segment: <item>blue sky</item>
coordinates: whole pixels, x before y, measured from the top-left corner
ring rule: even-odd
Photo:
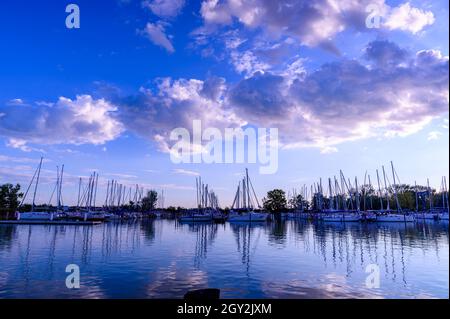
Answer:
[[[98,171],[104,184],[106,180],[114,178],[127,185],[141,184],[147,188],[165,189],[166,205],[192,206],[195,201],[195,176],[200,174],[218,194],[222,206],[230,205],[241,173],[249,167],[259,198],[274,187],[291,190],[338,174],[341,168],[347,176],[363,178],[366,170],[374,179],[375,169],[394,161],[402,182],[425,184],[427,176],[437,188],[443,175],[448,176],[448,1],[361,1],[356,5],[348,1],[307,1],[303,2],[256,0],[242,1],[123,0],[119,1],[72,1],[80,7],[81,28],[66,29],[66,1],[10,1],[0,3],[0,33],[3,45],[0,56],[0,182],[19,182],[26,185],[41,155],[45,157],[43,181],[38,198],[47,201],[56,175],[56,165],[65,164],[67,176],[63,192],[65,202],[71,204],[76,197],[76,178]],[[169,132],[178,127],[190,128],[193,119],[201,119],[206,125],[221,129],[246,124],[256,127],[278,127],[280,138],[278,172],[273,175],[260,175],[256,164],[173,164],[167,151]],[[367,4],[376,4],[383,15],[379,28],[370,29],[365,26]]]

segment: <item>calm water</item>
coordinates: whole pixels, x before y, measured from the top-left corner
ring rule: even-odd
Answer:
[[[258,225],[208,224],[189,225],[167,220],[122,223],[109,223],[97,226],[50,226],[0,225],[0,298],[181,298],[187,290],[211,287],[220,288],[224,298],[395,298],[449,298],[449,225],[442,222],[419,223],[406,226],[402,224],[368,225],[356,224],[338,225],[291,221]],[[68,264],[79,264],[81,273],[81,289],[70,290],[65,287],[65,269]],[[366,266],[370,264],[377,264],[380,270],[380,288],[366,288]]]

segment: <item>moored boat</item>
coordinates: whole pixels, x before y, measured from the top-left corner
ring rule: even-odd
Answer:
[[[244,212],[240,213],[236,212],[232,212],[228,218],[228,221],[233,222],[260,222],[267,221],[269,215],[266,213],[259,213],[252,211],[248,212]]]
[[[414,222],[415,220],[414,216],[405,214],[396,213],[394,214],[389,213],[385,214],[381,214],[377,215],[377,222]]]
[[[191,214],[180,216],[178,220],[181,222],[208,222],[212,221],[213,218],[212,217],[210,214],[194,213],[192,214]]]
[[[217,211],[212,214],[212,219],[216,222],[223,222],[227,220],[228,216],[226,214],[219,211]]]
[[[17,220],[48,220],[50,221],[54,219],[55,215],[54,213],[50,212],[38,212],[34,211],[32,212],[24,212],[22,213],[18,212],[17,215]]]
[[[361,216],[357,213],[331,213],[322,216],[322,221],[327,222],[358,222],[361,220]]]

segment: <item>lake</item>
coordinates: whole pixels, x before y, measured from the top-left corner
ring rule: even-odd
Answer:
[[[221,298],[449,298],[449,222],[434,222],[370,224],[354,223],[343,224],[300,221],[291,221],[254,224],[182,224],[174,220],[157,219],[128,222],[111,222],[94,226],[0,225],[0,298],[181,298],[189,290],[205,288],[221,288]],[[77,264],[80,270],[80,289],[67,289],[66,284],[66,268],[67,264]],[[367,277],[378,274],[379,285],[367,285]]]

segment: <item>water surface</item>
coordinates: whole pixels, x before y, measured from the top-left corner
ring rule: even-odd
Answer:
[[[153,221],[113,222],[95,226],[56,226],[0,225],[0,298],[181,298],[189,289],[220,288],[223,298],[449,298],[449,222],[432,222],[409,224],[334,224],[288,221],[280,223],[244,224],[180,224],[175,220],[158,220]],[[81,272],[81,289],[75,290],[66,288],[65,281],[67,274],[65,270],[68,264],[78,264]],[[376,264],[380,271],[380,288],[366,287],[366,266]]]

